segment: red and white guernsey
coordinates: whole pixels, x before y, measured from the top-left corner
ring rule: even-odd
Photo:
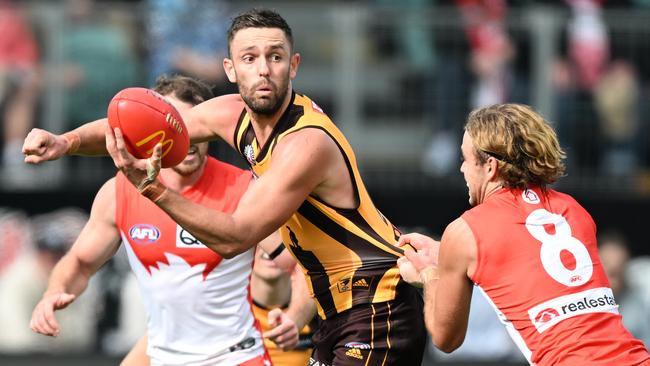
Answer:
[[[538,188],[523,190],[503,189],[489,197],[481,204],[464,213],[461,217],[469,224],[477,243],[477,267],[472,279],[485,293],[515,342],[532,365],[618,365],[638,365],[645,361],[650,364],[650,357],[642,342],[634,338],[623,326],[614,297],[597,252],[596,227],[589,213],[571,197],[550,189],[544,194]]]
[[[130,265],[138,280],[148,317],[148,353],[152,365],[236,365],[265,353],[260,333],[256,327],[250,303],[249,282],[254,254],[253,249],[231,259],[224,259],[204,245],[172,220],[167,214],[146,198],[142,197],[120,172],[116,178],[116,195],[117,199],[116,222],[127,250]],[[204,173],[196,185],[180,193],[185,197],[199,204],[228,213],[233,212],[250,181],[252,174],[209,157]]]

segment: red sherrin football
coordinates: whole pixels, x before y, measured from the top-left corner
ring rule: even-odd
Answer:
[[[108,106],[108,122],[113,129],[119,127],[122,132],[128,151],[136,157],[141,159],[150,157],[154,147],[159,141],[163,145],[162,162],[162,168],[172,167],[178,164],[186,157],[189,147],[189,136],[185,125],[176,108],[155,91],[149,89],[137,87],[130,87],[122,90],[115,95]]]

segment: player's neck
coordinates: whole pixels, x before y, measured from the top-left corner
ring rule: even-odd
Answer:
[[[255,302],[266,307],[284,306],[285,304],[289,303],[291,295],[291,281],[290,281],[283,277],[275,281],[267,281],[253,274],[251,277],[251,296]]]
[[[263,146],[271,135],[273,130],[288,107],[291,101],[293,93],[291,86],[290,86],[281,106],[273,115],[264,115],[256,113],[246,107],[250,117],[251,123],[253,127],[257,141],[260,146]]]

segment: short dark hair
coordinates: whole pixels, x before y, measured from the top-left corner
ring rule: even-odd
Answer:
[[[163,95],[173,94],[177,98],[182,101],[193,105],[197,105],[213,97],[213,93],[208,85],[201,81],[191,77],[180,75],[166,76],[168,75],[161,75],[156,80],[153,90]]]
[[[281,15],[275,11],[269,9],[255,8],[242,13],[241,13],[232,19],[231,25],[227,32],[228,40],[228,48],[230,54],[230,45],[234,37],[235,33],[243,29],[250,28],[279,28],[284,32],[292,50],[293,48],[293,40],[292,31],[289,25]]]

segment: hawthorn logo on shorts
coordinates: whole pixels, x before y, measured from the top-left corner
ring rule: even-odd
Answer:
[[[369,344],[358,342],[350,342],[343,345],[347,348],[353,348],[362,349],[366,350],[371,348]]]
[[[136,224],[131,227],[129,231],[129,235],[135,243],[144,245],[148,244],[152,244],[156,242],[160,237],[160,230],[156,226],[149,224]]]
[[[611,288],[601,287],[551,299],[528,310],[529,318],[540,334],[563,320],[576,316],[591,313],[608,312],[618,314],[618,306],[615,301]]]

